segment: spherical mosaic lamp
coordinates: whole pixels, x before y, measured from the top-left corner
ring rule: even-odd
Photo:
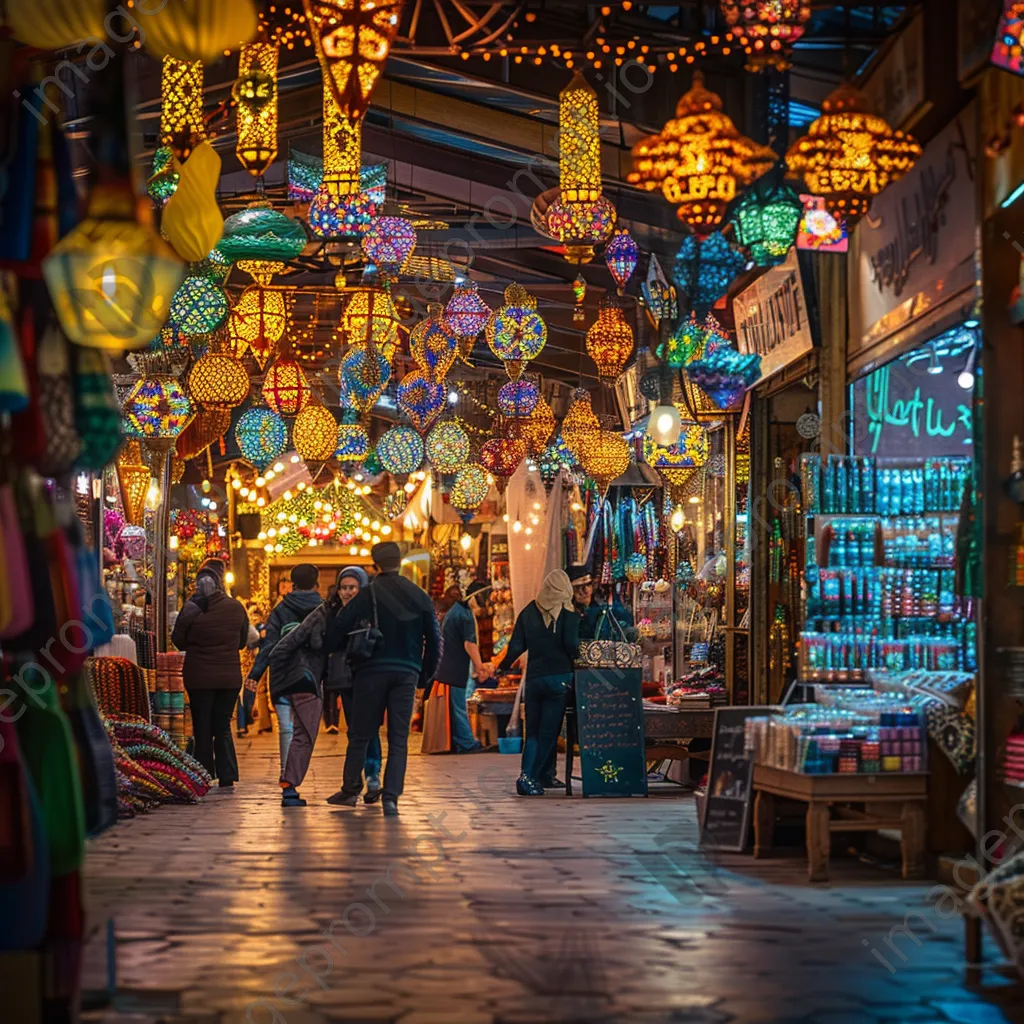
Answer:
[[[398,405],[407,416],[415,428],[421,433],[429,429],[436,421],[444,410],[447,390],[443,383],[434,380],[421,369],[414,369],[407,373],[400,383],[397,392]]]
[[[376,453],[384,470],[394,475],[407,475],[419,469],[424,457],[424,446],[423,439],[417,431],[410,427],[400,425],[391,428],[382,435],[376,446]]]
[[[337,422],[329,409],[320,405],[309,405],[296,416],[292,430],[292,442],[296,452],[307,462],[323,462],[333,457],[337,444]]]
[[[412,329],[409,340],[412,357],[421,369],[431,375],[433,379],[440,380],[448,373],[456,358],[458,342],[454,330],[444,318],[443,306],[432,302],[427,308],[427,317]]]
[[[411,222],[405,218],[394,216],[383,216],[372,219],[362,240],[362,249],[367,259],[387,274],[391,276],[395,275],[415,248],[417,236],[416,231]]]
[[[468,361],[478,336],[484,329],[493,311],[480,296],[476,282],[467,280],[456,285],[444,309],[444,319],[452,329],[458,339],[459,355],[464,361]]]
[[[286,450],[288,439],[287,427],[283,419],[275,412],[268,408],[249,408],[237,421],[234,432],[235,440],[242,455],[257,468],[261,470],[271,463]]]
[[[218,329],[228,317],[230,308],[227,294],[221,284],[204,274],[191,274],[184,279],[172,298],[170,305],[170,322],[186,337],[208,334]]]
[[[305,374],[301,366],[295,360],[278,360],[267,370],[262,388],[262,396],[270,408],[280,415],[293,416],[301,412],[310,401],[311,391]]]
[[[426,437],[426,458],[439,473],[446,474],[454,473],[468,463],[470,452],[470,440],[464,429],[455,422],[448,421],[437,424]]]
[[[458,470],[449,497],[450,504],[465,522],[470,521],[488,496],[490,485],[487,470],[476,464],[469,464]]]
[[[360,423],[344,422],[338,425],[335,457],[341,462],[364,464],[370,452],[370,441],[365,427]]]
[[[510,417],[522,417],[530,415],[536,407],[540,398],[540,389],[536,377],[525,375],[515,380],[510,380],[500,387],[497,396],[498,409],[504,415]]]
[[[245,400],[250,390],[250,380],[241,361],[234,356],[220,353],[209,353],[199,358],[193,365],[188,375],[188,390],[194,401],[204,408],[235,408]]]
[[[231,261],[247,260],[260,261],[285,261],[293,259],[301,253],[307,242],[306,234],[301,222],[294,220],[271,208],[269,202],[257,203],[225,219],[221,240],[216,247]]]

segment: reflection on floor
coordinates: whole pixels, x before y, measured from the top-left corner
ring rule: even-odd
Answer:
[[[1024,1020],[1024,994],[1006,967],[992,966],[978,989],[964,986],[961,921],[940,917],[921,884],[908,885],[882,871],[835,858],[831,886],[807,886],[799,859],[759,862],[733,854],[711,861],[697,849],[693,800],[677,794],[632,800],[517,798],[512,787],[519,761],[511,756],[412,757],[400,819],[383,819],[378,808],[336,809],[322,803],[339,783],[345,739],[322,734],[304,792],[310,806],[284,810],[278,805],[276,740],[267,736],[238,741],[242,781],[232,792],[215,791],[201,806],[164,809],[121,825],[92,845],[87,862],[88,905],[95,933],[87,955],[86,987],[102,989],[105,969],[103,922],[113,916],[117,933],[118,993],[114,1008],[85,1015],[95,1021],[233,1024],[316,1024],[333,1021],[451,1024],[589,1022],[811,1022],[823,1024],[944,1021],[979,1024]]]

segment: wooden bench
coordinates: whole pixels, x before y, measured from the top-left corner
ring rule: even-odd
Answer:
[[[893,829],[901,833],[902,873],[904,878],[920,878],[925,871],[927,773],[914,773],[827,775],[801,774],[762,765],[754,765],[753,787],[756,794],[754,806],[755,857],[765,857],[773,846],[776,797],[806,803],[806,838],[809,881],[828,881],[831,834],[835,832],[857,832]],[[863,804],[864,810],[854,809],[850,804]]]

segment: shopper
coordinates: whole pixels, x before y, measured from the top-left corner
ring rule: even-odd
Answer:
[[[524,691],[526,715],[526,736],[523,748],[520,777],[517,781],[517,792],[522,796],[544,795],[541,773],[553,766],[558,737],[572,680],[573,665],[579,644],[580,619],[574,604],[573,588],[567,573],[554,569],[544,580],[537,598],[525,607],[517,618],[503,662],[509,668],[525,654],[527,658]]]
[[[621,640],[624,632],[633,628],[634,624],[632,615],[611,588],[601,590],[595,595],[591,575],[585,566],[571,566],[568,574],[572,584],[574,606],[581,617],[580,626],[580,640]]]
[[[377,576],[329,621],[327,650],[335,653],[346,645],[353,674],[353,711],[342,788],[327,800],[334,805],[355,806],[363,786],[362,779],[368,744],[387,711],[388,756],[383,780],[382,801],[384,815],[398,815],[397,801],[403,792],[411,714],[417,686],[424,687],[433,679],[439,656],[440,636],[432,602],[424,591],[400,575],[401,549],[394,541],[375,544],[371,553]],[[358,655],[368,647],[373,647],[369,657]]]
[[[247,678],[249,671],[254,665],[261,636],[257,627],[259,620],[258,608],[252,603],[244,604],[249,622],[247,643],[241,655],[242,677]],[[244,687],[237,703],[237,733],[240,738],[248,735],[249,727],[256,722],[254,708],[256,693],[250,687]]]
[[[294,628],[322,603],[317,587],[319,574],[316,566],[306,563],[295,566],[291,571],[287,592],[271,612],[266,622],[264,635],[254,666],[250,671],[246,684],[248,688],[255,690],[261,677],[268,668],[271,653],[283,633]],[[286,700],[277,701],[273,700],[274,684],[274,671],[270,672],[270,685],[271,699],[278,718],[280,764],[282,781],[289,747],[293,733],[292,707]],[[286,588],[279,585],[279,591]]]
[[[190,705],[195,743],[195,756],[208,772],[219,780],[220,788],[230,788],[238,779],[238,767],[231,731],[232,717],[242,681],[239,651],[246,646],[249,630],[248,617],[241,603],[223,592],[223,562],[220,571],[207,563],[198,571],[195,593],[177,616],[171,638],[175,647],[184,652],[183,678]]]
[[[473,753],[484,749],[471,730],[466,704],[471,674],[480,682],[493,675],[493,666],[480,657],[476,620],[472,607],[477,595],[489,589],[489,584],[474,580],[468,585],[465,600],[459,588],[450,588],[445,594],[453,599],[441,625],[442,651],[435,681],[449,685],[449,709],[452,749],[454,753]]]

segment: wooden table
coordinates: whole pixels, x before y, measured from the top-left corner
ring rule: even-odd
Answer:
[[[511,717],[517,688],[502,687],[493,689],[476,689],[467,703],[472,731],[479,741],[487,748],[497,747],[497,741],[501,734],[500,719]]]
[[[847,774],[822,775],[802,774],[762,765],[755,765],[753,783],[756,796],[754,805],[755,857],[765,857],[773,845],[776,796],[806,803],[806,838],[809,881],[827,881],[831,833],[895,829],[901,832],[902,872],[904,878],[920,878],[925,871],[926,829],[925,805],[928,773],[883,773],[875,775]],[[865,810],[853,809],[849,804],[863,804]]]

